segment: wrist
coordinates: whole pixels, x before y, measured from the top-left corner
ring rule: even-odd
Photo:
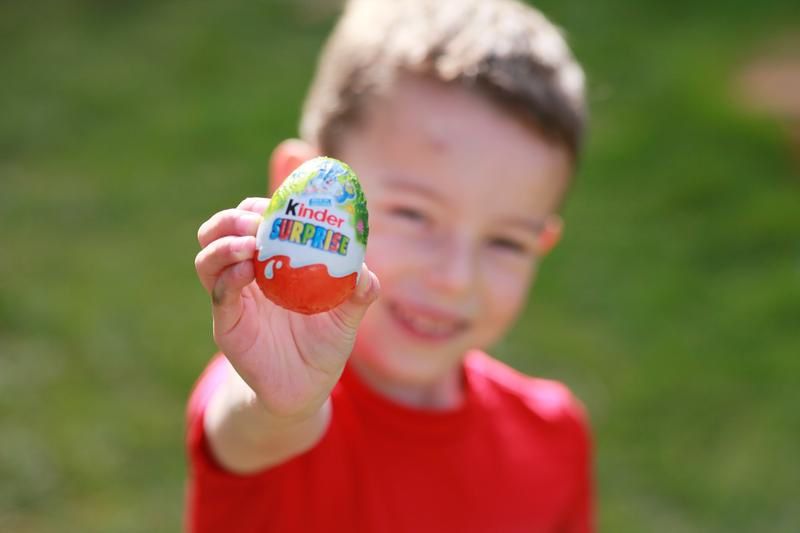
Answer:
[[[271,403],[258,395],[231,365],[228,378],[223,384],[224,390],[219,392],[224,398],[223,402],[228,410],[238,416],[249,420],[248,426],[255,435],[265,432],[270,432],[300,425],[312,421],[319,421],[320,416],[327,421],[329,415],[330,407],[327,399],[328,393],[311,401],[287,405]]]

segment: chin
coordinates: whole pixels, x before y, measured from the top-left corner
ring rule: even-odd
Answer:
[[[414,355],[392,353],[385,350],[380,352],[369,349],[364,349],[355,354],[361,364],[367,365],[372,372],[379,375],[388,381],[410,385],[429,385],[440,381],[448,372],[452,368],[452,364],[445,364],[440,361],[426,360]]]
[[[444,378],[459,362],[468,349],[463,335],[441,335],[438,331],[416,330],[393,315],[390,305],[383,304],[379,309],[371,309],[360,328],[353,354],[360,364],[367,365],[372,372],[388,380],[400,383],[422,385],[434,383]]]

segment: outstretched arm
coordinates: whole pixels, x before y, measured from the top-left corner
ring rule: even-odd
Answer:
[[[255,235],[268,199],[250,197],[236,208],[217,213],[199,228],[198,239],[202,248],[194,262],[201,282],[211,297],[214,339],[231,364],[227,378],[210,398],[204,418],[205,429],[211,449],[218,461],[229,470],[241,473],[251,472],[275,465],[312,447],[324,433],[330,418],[329,394],[340,377],[353,346],[357,328],[368,307],[378,297],[379,285],[376,276],[363,265],[358,285],[349,299],[331,311],[314,315],[303,315],[278,307],[264,297],[256,284],[252,258],[255,253]]]

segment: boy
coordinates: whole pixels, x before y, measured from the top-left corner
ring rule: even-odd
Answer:
[[[556,243],[562,227],[557,213],[577,158],[584,121],[583,75],[556,29],[539,12],[510,0],[352,0],[326,47],[304,111],[301,140],[286,141],[275,149],[270,163],[273,188],[301,162],[321,153],[345,160],[360,177],[368,202],[371,229],[365,264],[353,297],[331,312],[306,317],[275,306],[263,297],[253,282],[254,235],[267,199],[251,198],[210,218],[199,230],[198,276],[212,299],[215,339],[222,353],[206,369],[190,399],[188,442],[191,465],[187,520],[190,531],[592,532],[589,434],[578,402],[559,383],[522,376],[481,351],[507,332],[524,302],[539,259]]]

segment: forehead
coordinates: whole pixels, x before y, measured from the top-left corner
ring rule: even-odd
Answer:
[[[533,128],[500,109],[482,96],[457,86],[411,76],[403,76],[382,96],[371,101],[360,124],[351,129],[342,145],[342,155],[363,177],[367,194],[381,194],[388,184],[422,184],[459,205],[470,206],[481,204],[488,210],[501,201],[514,210],[540,216],[555,211],[568,184],[571,164],[567,150],[545,138]]]

